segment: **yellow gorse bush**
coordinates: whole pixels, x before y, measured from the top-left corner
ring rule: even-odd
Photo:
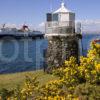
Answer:
[[[96,64],[95,67],[96,71],[99,72],[100,72],[100,64]]]

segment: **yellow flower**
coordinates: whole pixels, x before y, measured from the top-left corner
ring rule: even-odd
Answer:
[[[100,72],[100,64],[97,64],[95,67],[98,72]]]

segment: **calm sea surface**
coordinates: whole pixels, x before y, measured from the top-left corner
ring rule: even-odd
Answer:
[[[35,70],[43,68],[44,62],[44,51],[47,47],[47,40],[43,39],[38,39],[34,40],[30,39],[14,40],[4,39],[5,40],[0,40],[0,74],[3,73],[8,73],[17,72],[28,71]],[[91,47],[89,46],[91,41],[98,38],[100,39],[100,34],[83,34],[82,44],[83,46],[83,53],[81,52],[85,57],[87,53],[87,50]]]

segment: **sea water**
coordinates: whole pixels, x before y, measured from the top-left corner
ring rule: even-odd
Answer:
[[[43,68],[44,62],[44,51],[46,47],[47,49],[47,40],[43,39],[33,39],[28,38],[24,39],[6,39],[0,40],[0,73],[6,73],[19,72],[26,71],[37,70]]]

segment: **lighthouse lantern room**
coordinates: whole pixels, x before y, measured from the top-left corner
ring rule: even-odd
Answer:
[[[61,7],[57,10],[51,13],[47,13],[47,17],[46,28],[46,35],[66,35],[70,34],[75,33],[75,13],[74,13],[66,8],[64,2],[62,2],[61,5]]]

